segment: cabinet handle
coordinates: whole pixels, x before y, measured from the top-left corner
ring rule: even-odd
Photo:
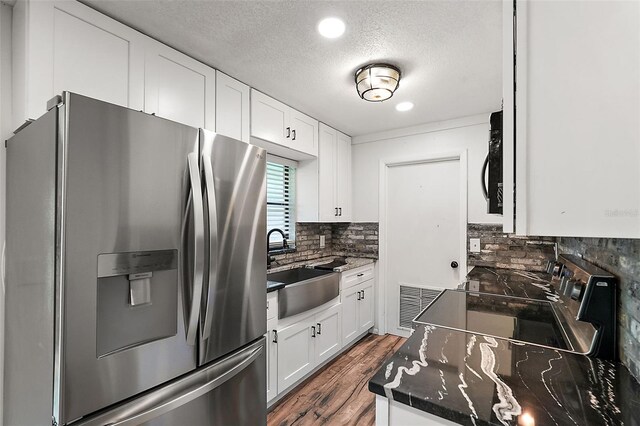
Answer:
[[[287,133],[286,138],[289,138],[291,135],[291,131],[290,127],[287,127],[286,129]]]
[[[362,299],[360,300],[364,300],[365,298],[365,292],[366,291],[362,290]]]
[[[314,326],[310,327],[312,328],[312,337],[315,338],[316,336],[316,327]]]
[[[364,276],[364,273],[361,273],[357,274],[357,277],[361,277]]]
[[[266,308],[268,311],[269,307],[269,300],[267,300],[266,303]]]
[[[357,299],[358,301],[361,300],[361,293],[359,290],[357,293]]]
[[[336,206],[335,211],[335,216],[338,216],[338,209]]]
[[[320,335],[321,335],[321,323],[317,323],[317,334]]]
[[[296,130],[294,130],[296,129],[292,130],[292,136],[293,134],[292,140],[295,141],[296,139]]]
[[[277,330],[273,330],[274,337],[272,342],[274,343],[278,343],[278,337]]]
[[[342,216],[342,208],[339,208],[339,216]]]

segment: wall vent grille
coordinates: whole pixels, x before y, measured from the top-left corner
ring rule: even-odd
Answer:
[[[401,284],[400,287],[399,326],[403,328],[414,329],[412,320],[438,296],[443,290],[442,289],[419,287]]]

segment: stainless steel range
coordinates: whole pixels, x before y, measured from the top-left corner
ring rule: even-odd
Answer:
[[[576,256],[562,255],[557,262],[550,263],[547,287],[550,291],[557,289],[557,297],[544,300],[465,290],[445,290],[424,310],[413,321],[419,324],[428,324],[486,335],[578,353],[605,359],[616,359],[616,280],[612,275]],[[532,285],[540,287],[539,282]]]

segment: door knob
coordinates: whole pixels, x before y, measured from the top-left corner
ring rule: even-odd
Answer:
[[[454,261],[452,261],[450,265],[452,269],[453,268],[458,268],[459,265],[458,262]]]

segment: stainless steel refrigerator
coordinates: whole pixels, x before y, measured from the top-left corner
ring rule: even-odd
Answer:
[[[6,334],[5,348],[4,425],[257,425],[266,423],[265,343],[266,321],[266,215],[265,150],[227,137],[65,91],[48,112],[7,141]]]

